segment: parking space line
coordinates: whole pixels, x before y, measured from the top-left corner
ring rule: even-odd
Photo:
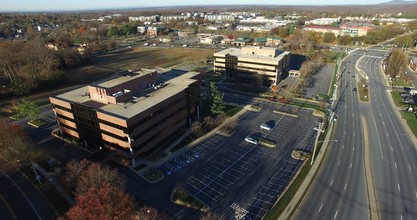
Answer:
[[[217,200],[211,196],[205,193],[206,192],[200,192],[211,199],[216,202],[217,202]],[[200,189],[196,187],[193,185],[189,185],[192,187],[196,189],[197,190],[198,190]],[[196,193],[195,196],[197,195]]]
[[[199,192],[196,193],[196,195],[200,192],[204,190],[206,188],[210,189],[214,191],[222,196],[224,196],[224,194],[215,189],[209,185],[210,184],[214,181],[213,180],[208,184],[206,184],[206,183],[194,177],[190,177],[193,178],[198,182],[199,182],[203,185],[204,185],[203,189],[200,189]]]
[[[219,176],[219,177],[224,180],[233,185],[235,185],[234,182],[231,181],[227,179],[223,176]],[[217,174],[205,168],[202,170],[204,170],[213,174],[214,175],[218,176]],[[229,175],[233,176],[234,175],[228,174]],[[238,179],[240,178],[234,177]]]

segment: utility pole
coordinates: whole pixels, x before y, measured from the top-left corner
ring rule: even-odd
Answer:
[[[320,133],[324,132],[321,127],[323,123],[320,123],[318,128],[314,128],[313,130],[317,131],[316,139],[315,141],[313,153],[311,163],[312,166],[315,159],[316,150],[319,136],[320,136]]]

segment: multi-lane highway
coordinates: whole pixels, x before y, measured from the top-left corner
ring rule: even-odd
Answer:
[[[335,136],[330,141],[332,142],[325,160],[317,177],[313,183],[309,192],[295,215],[294,219],[368,219],[368,202],[366,190],[363,155],[363,139],[361,129],[359,104],[357,96],[353,90],[356,86],[354,76],[356,72],[354,67],[358,57],[352,56],[343,62],[338,83],[340,98],[336,103],[334,110],[337,116]]]
[[[381,72],[381,62],[387,51],[371,50],[367,51],[359,50],[351,53],[342,64],[340,82],[339,80],[340,97],[335,108],[336,113],[338,117],[332,145],[329,149],[325,160],[316,178],[301,205],[295,214],[294,219],[367,219],[371,217],[368,193],[368,187],[371,196],[374,191],[376,194],[376,207],[380,219],[417,219],[417,159],[416,150],[408,134],[403,127],[405,123],[401,121],[390,102],[389,91],[390,87],[385,86]],[[359,101],[357,95],[353,90],[357,85],[356,81],[360,71],[368,76],[370,102],[364,103]],[[365,161],[370,164],[372,173],[365,175]],[[370,155],[364,155],[365,139],[370,151]],[[367,179],[372,181],[373,185],[367,187]],[[362,119],[367,123],[362,127]]]
[[[380,72],[380,65],[384,52],[373,51],[372,54],[366,55],[361,59],[358,68],[362,69],[368,76],[369,80],[370,102],[368,105],[364,105],[363,113],[367,119],[367,126],[369,134],[371,155],[370,160],[374,179],[377,202],[380,219],[417,219],[417,157],[416,150],[407,132],[404,128],[404,123],[397,115],[391,103],[389,95],[390,87],[386,87],[384,83],[383,76]]]

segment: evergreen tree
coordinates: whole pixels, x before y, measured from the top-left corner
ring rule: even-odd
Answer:
[[[214,82],[212,82],[210,83],[211,97],[212,99],[211,112],[216,115],[219,114],[224,113],[224,110],[225,106],[223,100],[224,94],[219,92],[216,87]]]

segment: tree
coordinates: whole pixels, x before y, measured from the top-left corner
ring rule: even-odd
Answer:
[[[397,48],[393,49],[391,54],[387,62],[386,74],[390,76],[394,84],[396,79],[399,74],[403,73],[404,68],[406,65],[406,56],[404,52]]]
[[[134,214],[135,207],[134,198],[117,188],[113,187],[108,183],[105,183],[102,187],[98,188],[91,187],[85,192],[79,194],[76,198],[76,204],[66,213],[66,217],[70,220],[93,220],[100,219],[104,220],[121,219],[132,219]]]
[[[90,161],[83,159],[85,160],[78,161],[72,160],[66,164],[65,169],[65,174],[63,180],[68,189],[69,188],[72,192],[75,189],[78,179],[91,163]]]
[[[224,94],[219,92],[214,82],[211,82],[210,84],[211,96],[212,100],[211,111],[212,113],[217,115],[218,114],[224,113],[224,111],[223,111],[225,107],[223,100]]]
[[[222,220],[225,219],[216,213],[212,212],[208,212],[204,214],[203,214],[200,219],[201,220]]]
[[[33,144],[28,136],[22,127],[18,125],[8,123],[6,120],[0,119],[0,133],[3,135],[0,135],[0,155],[7,160],[8,160],[9,164],[16,166],[19,165],[19,161],[31,161],[36,160],[40,158],[41,154],[40,152],[34,149]]]
[[[118,36],[120,32],[118,28],[114,26],[113,26],[109,28],[107,32],[107,36],[110,37]]]
[[[274,96],[276,96],[278,91],[278,86],[275,85],[271,87],[271,91],[273,92]]]
[[[86,192],[91,188],[98,189],[102,188],[104,185],[108,184],[112,187],[118,189],[124,189],[125,185],[125,179],[117,170],[108,168],[101,165],[97,163],[93,163],[88,166],[86,170],[82,173],[77,182],[75,192],[76,195],[82,194]]]
[[[327,32],[323,34],[323,42],[327,43],[331,43],[335,41],[336,38],[334,34],[329,32]]]
[[[17,116],[20,117],[24,117],[29,116],[29,117],[31,120],[32,121],[37,119],[39,111],[39,109],[36,103],[29,101],[25,99],[22,99],[18,105],[16,110],[17,112]]]
[[[144,206],[137,211],[135,215],[135,218],[139,220],[157,220],[161,219],[161,217],[159,213],[158,214],[158,210],[152,207],[146,206]]]

